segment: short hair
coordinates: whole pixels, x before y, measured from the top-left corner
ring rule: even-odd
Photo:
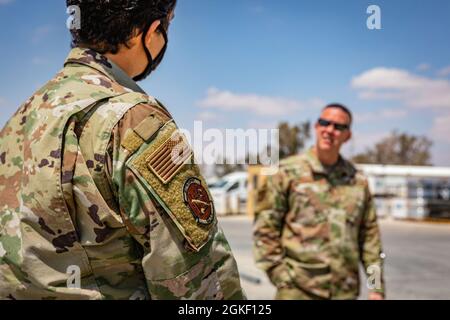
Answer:
[[[96,51],[102,54],[107,53],[116,54],[119,50],[121,44],[126,46],[136,30],[144,30],[155,21],[165,18],[175,9],[177,0],[66,0],[67,7],[72,6],[78,6],[81,14],[81,24],[79,29],[71,29],[72,39],[72,47],[87,47]]]
[[[335,108],[340,110],[347,114],[349,117],[350,121],[349,125],[351,126],[353,121],[353,116],[351,111],[345,106],[341,104],[337,103],[333,103],[326,106],[322,109],[322,112],[328,109]]]

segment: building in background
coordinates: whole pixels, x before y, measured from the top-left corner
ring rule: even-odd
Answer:
[[[370,188],[375,199],[378,215],[384,217],[390,217],[400,219],[450,218],[450,168],[438,167],[393,166],[389,165],[357,165],[357,168],[363,172],[368,179]]]
[[[420,220],[432,218],[443,218],[450,219],[450,168],[446,167],[392,166],[394,165],[357,165],[356,167],[364,173],[368,179],[370,189],[375,199],[375,204],[377,208],[377,214],[381,217],[399,219],[416,219]],[[257,196],[257,190],[265,181],[267,177],[260,174],[262,166],[250,166],[248,170],[248,189],[247,214],[253,217]]]

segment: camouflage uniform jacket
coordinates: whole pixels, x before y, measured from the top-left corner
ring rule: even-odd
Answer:
[[[147,95],[120,69],[101,55],[89,49],[74,48],[71,52],[61,72],[28,100],[9,121],[0,134],[0,298],[5,299],[239,299],[244,298],[235,261],[223,232],[218,226],[211,198],[197,166],[189,162],[192,157],[191,150],[183,139],[170,115],[160,103]],[[182,161],[171,161],[172,150],[182,146],[178,153]]]
[[[336,166],[328,172],[310,149],[306,154],[291,157],[282,161],[278,173],[270,177],[264,187],[260,189],[254,228],[255,256],[258,267],[267,272],[271,281],[279,288],[292,288],[300,290],[312,298],[337,299],[355,299],[359,293],[359,262],[361,261],[368,272],[375,277],[371,283],[374,290],[383,293],[384,287],[382,272],[382,253],[380,237],[373,200],[368,189],[368,181],[348,162],[341,157]]]

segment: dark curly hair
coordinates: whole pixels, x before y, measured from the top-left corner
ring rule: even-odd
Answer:
[[[118,53],[120,45],[126,45],[133,35],[136,30],[143,30],[148,27],[151,23],[159,19],[167,19],[168,14],[174,10],[176,5],[177,0],[66,0],[67,7],[72,6],[78,6],[81,14],[81,28],[77,30],[71,30],[72,38],[72,47],[82,46],[83,47],[88,47],[100,53]]]

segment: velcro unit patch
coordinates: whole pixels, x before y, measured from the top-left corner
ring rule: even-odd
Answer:
[[[163,118],[155,113],[153,114],[152,114],[141,122],[134,130],[144,141],[146,141],[150,139],[164,124],[165,122]]]
[[[197,223],[204,225],[209,225],[214,218],[214,206],[212,200],[206,190],[202,183],[199,179],[195,178],[189,178],[185,183],[183,190],[184,196],[184,200],[186,204],[190,209]]]
[[[167,213],[192,248],[198,251],[208,242],[212,235],[212,231],[217,224],[217,220],[211,195],[197,165],[193,163],[193,153],[185,138],[178,130],[174,122],[170,122],[160,129],[156,136],[145,148],[130,159],[127,165],[147,186],[150,192]]]

